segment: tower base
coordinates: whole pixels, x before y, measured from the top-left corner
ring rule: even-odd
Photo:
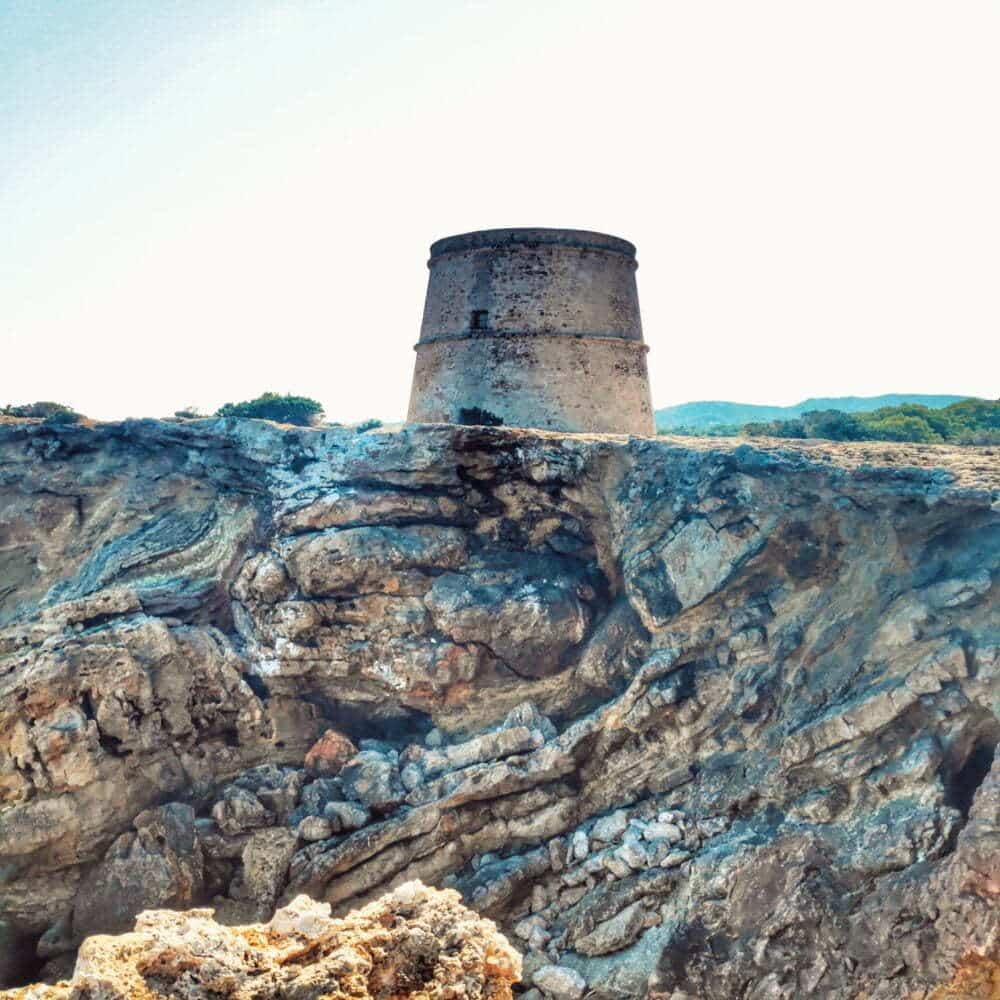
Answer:
[[[549,335],[544,334],[447,337],[419,342],[408,419],[412,422],[445,423],[501,423],[505,425],[563,431],[647,435],[655,433],[646,362],[646,346],[641,342],[612,337]]]

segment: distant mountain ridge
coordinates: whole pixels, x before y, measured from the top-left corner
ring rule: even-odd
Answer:
[[[810,398],[788,407],[738,403],[727,401],[696,401],[658,409],[654,412],[657,430],[668,430],[680,427],[706,430],[726,426],[739,426],[752,421],[768,421],[795,418],[809,411],[834,409],[846,412],[865,412],[885,407],[906,404],[919,404],[935,410],[970,397],[962,395],[886,394],[872,397],[848,396],[844,397]]]

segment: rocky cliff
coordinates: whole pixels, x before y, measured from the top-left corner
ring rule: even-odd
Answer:
[[[257,421],[145,422],[61,428],[17,420],[0,425],[0,958],[10,982],[69,973],[77,946],[90,934],[129,930],[142,909],[213,906],[222,924],[261,922],[302,892],[344,914],[413,879],[457,889],[469,906],[497,922],[525,954],[525,987],[536,997],[906,997],[949,978],[964,953],[996,943],[1000,889],[1000,620],[1000,475],[995,451],[888,445],[800,446],[554,435],[492,428],[419,427],[371,432],[287,429]]]

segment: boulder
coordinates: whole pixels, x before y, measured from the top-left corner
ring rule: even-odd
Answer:
[[[605,955],[622,949],[631,944],[643,930],[646,915],[646,911],[639,901],[628,906],[613,917],[598,924],[588,933],[574,939],[574,949],[581,954],[589,956]]]
[[[275,819],[274,814],[264,806],[254,793],[235,785],[227,788],[222,799],[215,803],[211,812],[212,818],[223,833],[230,836],[235,836],[256,828],[267,826],[273,823]]]
[[[376,813],[390,812],[404,801],[406,793],[401,780],[398,764],[377,751],[361,751],[339,773],[346,798],[355,800]]]
[[[334,834],[333,825],[329,819],[319,816],[307,816],[300,821],[296,828],[296,833],[299,838],[310,842],[328,839]]]
[[[623,810],[617,810],[612,813],[597,820],[591,831],[591,836],[595,839],[604,843],[609,844],[620,840],[628,826],[628,813]]]
[[[436,578],[425,600],[437,628],[457,642],[483,644],[521,676],[540,677],[555,673],[561,668],[563,655],[583,640],[591,620],[591,611],[580,595],[593,594],[570,561],[551,561],[524,560],[523,564],[479,567],[464,573],[444,573]]]
[[[563,966],[549,964],[543,966],[535,971],[532,980],[534,985],[542,991],[543,995],[551,1000],[581,1000],[586,990],[586,982],[582,976],[573,969]]]
[[[355,830],[364,826],[371,818],[369,810],[356,802],[330,801],[323,808],[323,816],[334,825],[334,832]]]
[[[306,771],[315,776],[336,776],[344,765],[357,753],[357,749],[347,737],[333,729],[327,729],[306,754],[304,762]]]

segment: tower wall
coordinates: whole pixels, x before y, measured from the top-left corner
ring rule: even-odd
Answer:
[[[508,425],[581,432],[653,433],[653,419],[635,278],[635,249],[629,242],[601,234],[570,230],[521,229],[484,231],[440,240],[431,246],[430,273],[408,416],[414,422],[471,422],[464,410],[481,409]]]

